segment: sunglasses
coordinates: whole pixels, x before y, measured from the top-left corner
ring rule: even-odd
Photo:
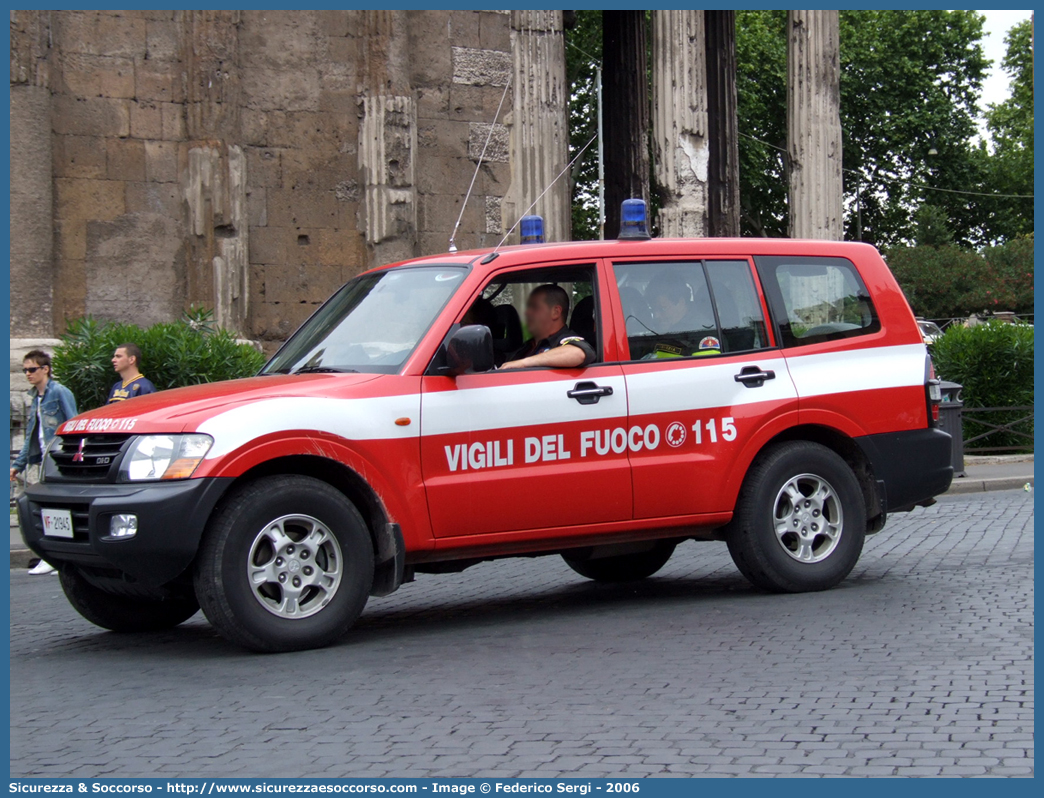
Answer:
[[[39,370],[39,369],[43,367],[36,366],[38,367],[33,367],[23,368],[22,371],[26,374],[32,374]]]

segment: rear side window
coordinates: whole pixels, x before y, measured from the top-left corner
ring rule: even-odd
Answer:
[[[791,347],[842,339],[873,333],[880,330],[880,323],[871,298],[855,266],[846,258],[812,257],[758,257],[756,261],[771,302],[783,345]]]
[[[745,261],[707,261],[613,264],[626,325],[631,360],[646,360],[709,356],[742,352],[768,346],[763,313],[749,264]]]

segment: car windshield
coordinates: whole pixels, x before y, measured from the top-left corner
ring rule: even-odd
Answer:
[[[262,370],[263,374],[339,372],[395,373],[400,369],[454,292],[462,284],[467,271],[464,266],[443,266],[404,267],[360,276],[346,284],[307,321],[276,354]]]

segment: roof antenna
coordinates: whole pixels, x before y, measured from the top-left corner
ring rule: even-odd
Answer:
[[[491,253],[480,262],[485,263],[491,262],[497,255],[498,250],[502,247],[512,233],[519,224],[533,209],[543,197],[555,184],[562,176],[568,172],[590,146],[599,137],[596,132],[589,140],[577,153],[574,157],[538,196],[512,226]]]
[[[491,137],[511,83],[510,78],[505,87],[493,121],[489,129],[486,140],[481,152],[467,192],[461,207],[459,215],[450,237],[449,242],[448,252],[453,253],[457,252],[457,248],[455,244],[455,235],[459,228],[469,198],[472,191],[479,171],[483,162]]]

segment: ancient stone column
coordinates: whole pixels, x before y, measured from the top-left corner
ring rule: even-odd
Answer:
[[[738,141],[735,33],[735,11],[704,11],[706,36],[707,70],[707,107],[709,151],[708,194],[708,236],[740,236],[739,158]]]
[[[644,11],[603,11],[603,125],[605,168],[606,238],[615,238],[619,231],[621,202],[629,198],[649,199],[649,180],[650,170],[648,145],[649,103],[647,76],[646,25]]]
[[[222,141],[205,142],[195,141],[186,143],[185,166],[181,173],[182,190],[188,215],[189,262],[187,304],[201,303],[213,308],[215,322],[221,327],[243,332],[247,318],[249,291],[248,227],[246,205],[246,159],[240,146]]]
[[[789,233],[792,238],[810,238],[840,240],[843,236],[842,197],[842,143],[839,110],[839,24],[837,11],[788,11],[788,152],[790,168],[789,181]]]
[[[416,219],[416,191],[414,181],[414,161],[417,149],[415,111],[412,98],[407,96],[380,95],[363,98],[363,115],[359,131],[359,162],[364,190],[365,227],[366,239],[374,254],[374,266],[415,256],[417,226]]]
[[[659,232],[664,237],[698,237],[707,235],[707,188],[710,151],[707,136],[707,94],[705,62],[704,12],[700,10],[657,10],[652,12],[652,76],[653,92],[652,135],[656,185],[660,197]]]
[[[571,220],[569,175],[564,175],[550,187],[569,161],[568,112],[568,85],[566,81],[562,11],[521,10],[512,12],[511,35],[514,66],[510,126],[511,185],[502,204],[503,230],[508,230],[524,213],[539,214],[544,218],[546,241],[569,241]],[[549,189],[532,210],[526,210],[545,189]],[[518,242],[517,228],[511,238]]]
[[[10,178],[10,333],[12,337],[50,337],[57,320],[53,318],[54,234],[51,97],[49,85],[50,53],[49,40],[51,11],[11,11],[10,140],[11,171]]]
[[[359,130],[359,156],[360,182],[363,187],[363,221],[367,243],[372,253],[372,265],[380,265],[417,256],[417,195],[415,181],[417,149],[417,129],[415,104],[409,84],[408,38],[404,11],[358,11],[367,32],[360,40],[365,86]]]
[[[246,210],[246,159],[239,144],[241,103],[239,64],[239,11],[184,11],[179,49],[184,66],[185,120],[186,140],[182,145],[179,175],[187,216],[186,303],[212,306],[217,325],[244,333],[249,311],[249,228]]]

